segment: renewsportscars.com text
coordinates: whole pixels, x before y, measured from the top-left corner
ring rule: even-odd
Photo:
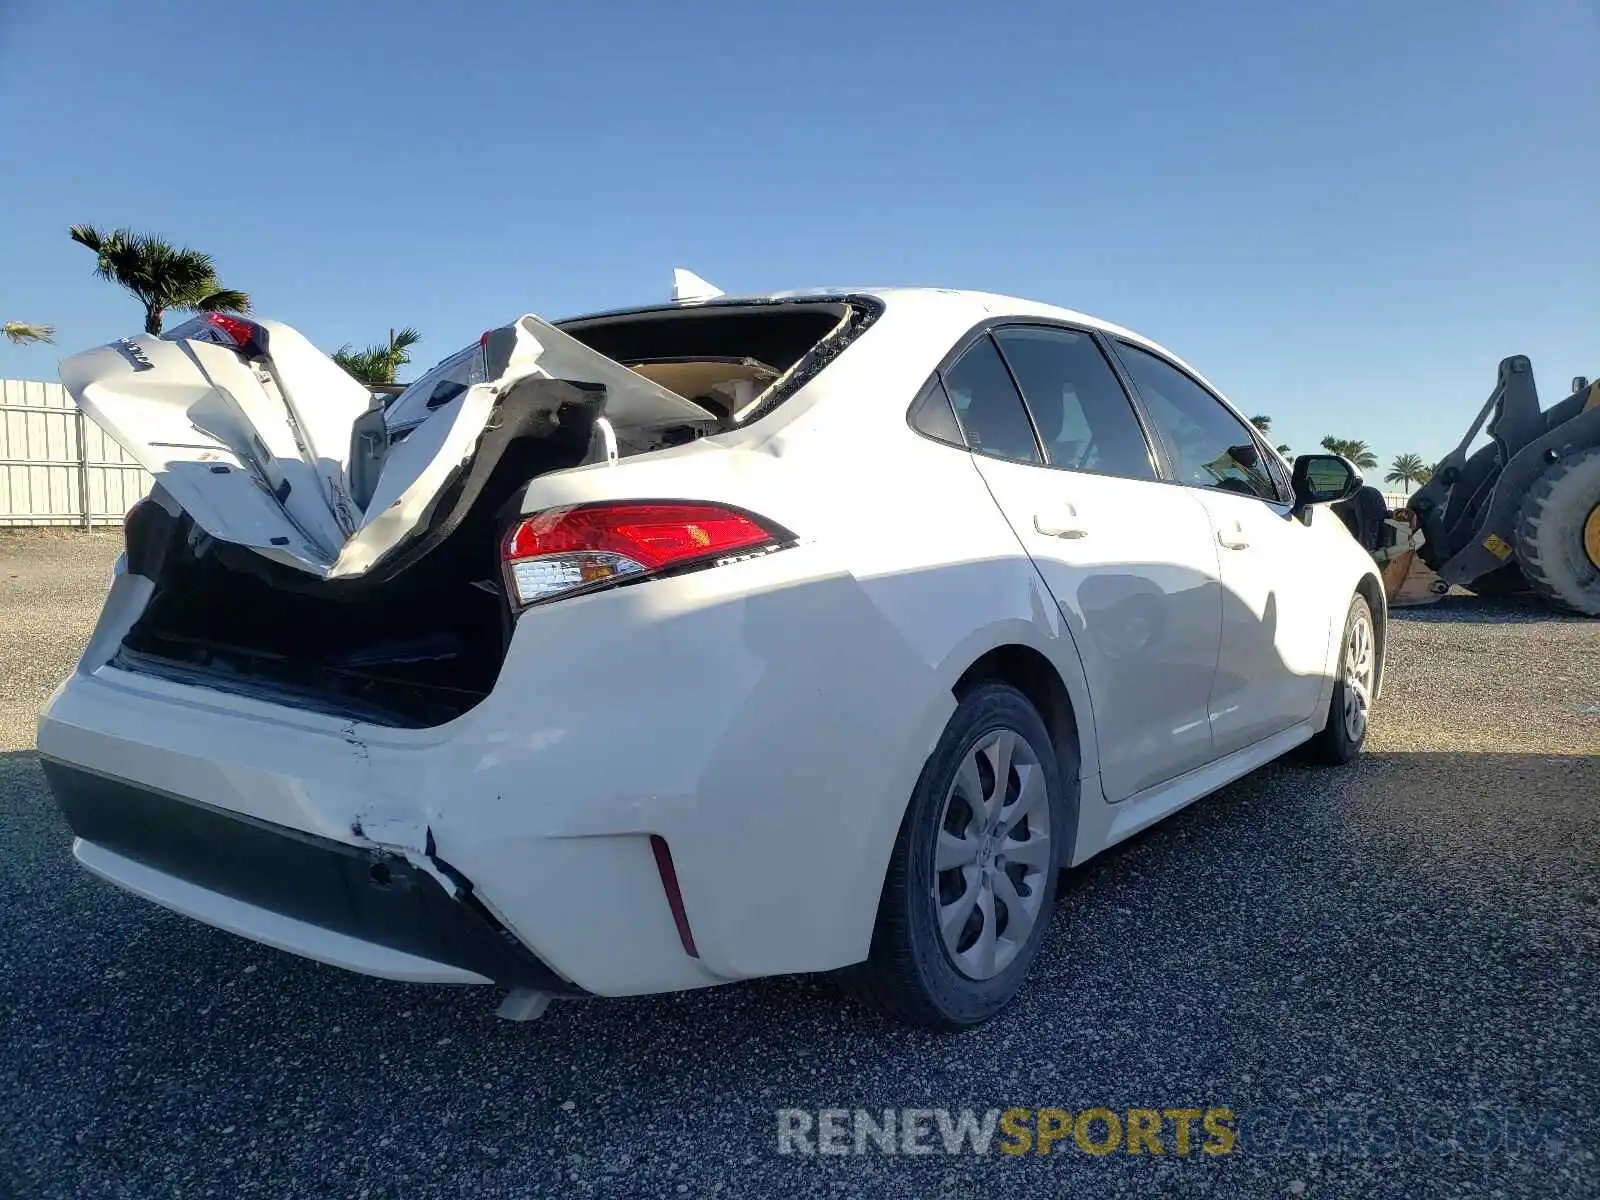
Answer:
[[[784,1155],[943,1154],[1049,1155],[1053,1153],[1116,1154],[1217,1158],[1227,1155],[1381,1157],[1405,1154],[1488,1156],[1493,1154],[1558,1153],[1561,1145],[1561,1114],[1479,1106],[1408,1111],[1385,1107],[1324,1109],[1258,1107],[1238,1112],[1216,1104],[1208,1107],[1032,1108],[781,1109],[777,1111],[777,1151]]]

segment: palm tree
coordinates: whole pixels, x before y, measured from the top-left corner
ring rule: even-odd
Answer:
[[[1357,467],[1364,470],[1378,467],[1378,460],[1365,441],[1339,438],[1330,435],[1322,438],[1321,447],[1328,452],[1338,454],[1346,458]]]
[[[1390,469],[1384,480],[1390,483],[1401,483],[1408,491],[1413,483],[1424,482],[1431,473],[1419,455],[1412,453],[1408,453],[1395,456]]]
[[[4,321],[0,326],[5,337],[14,344],[25,344],[38,342],[49,343],[54,341],[54,327],[47,324],[39,324],[17,321]]]
[[[247,293],[222,287],[209,254],[186,248],[177,248],[158,235],[122,228],[106,233],[90,225],[72,225],[69,230],[70,239],[97,253],[96,275],[128,290],[145,306],[145,331],[156,336],[162,332],[164,314],[169,310],[204,312],[249,313],[252,304]]]
[[[421,341],[420,333],[411,326],[397,331],[390,329],[388,344],[371,345],[360,351],[355,350],[347,343],[334,352],[332,357],[347,373],[360,382],[370,385],[395,385],[400,368],[410,364],[409,349]]]

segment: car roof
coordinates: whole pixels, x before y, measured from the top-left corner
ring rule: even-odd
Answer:
[[[769,304],[841,302],[851,297],[870,297],[894,311],[910,308],[937,309],[942,320],[971,327],[990,319],[1011,317],[1061,321],[1086,327],[1148,348],[1173,361],[1219,396],[1225,395],[1199,371],[1163,345],[1135,331],[1084,312],[1014,296],[974,290],[919,286],[871,286],[867,287],[822,287],[760,293],[724,294],[707,300],[688,300],[629,307],[565,318],[553,323],[562,326],[644,314]]]
[[[989,316],[1045,316],[1066,319],[1144,341],[1142,336],[1092,315],[1018,297],[980,291],[931,287],[875,287],[820,287],[756,293],[725,294],[709,299],[684,300],[606,310],[567,317],[555,323],[562,325],[638,314],[750,305],[815,302],[819,303],[836,302],[859,296],[873,297],[888,305],[892,303],[937,306],[948,312],[969,311],[975,322]]]

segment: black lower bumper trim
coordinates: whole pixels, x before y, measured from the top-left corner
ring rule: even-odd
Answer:
[[[559,977],[500,925],[466,887],[453,897],[433,875],[397,855],[376,848],[355,846],[254,819],[44,757],[40,760],[51,789],[74,834],[142,865],[245,903],[334,932],[477,973],[500,984],[571,995],[582,991]],[[452,880],[460,875],[441,863]]]

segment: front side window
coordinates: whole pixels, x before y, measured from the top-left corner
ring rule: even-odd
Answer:
[[[1031,413],[1049,465],[1145,480],[1157,478],[1145,438],[1126,393],[1092,336],[1086,332],[1046,326],[1017,326],[998,329],[994,334]]]
[[[1040,456],[1032,425],[1008,370],[989,336],[977,340],[943,376],[945,389],[970,449],[978,453],[1030,464],[1039,464]]]
[[[1272,501],[1281,499],[1263,455],[1249,429],[1212,394],[1163,358],[1131,344],[1118,341],[1118,353],[1152,421],[1169,446],[1178,482],[1245,494]]]

